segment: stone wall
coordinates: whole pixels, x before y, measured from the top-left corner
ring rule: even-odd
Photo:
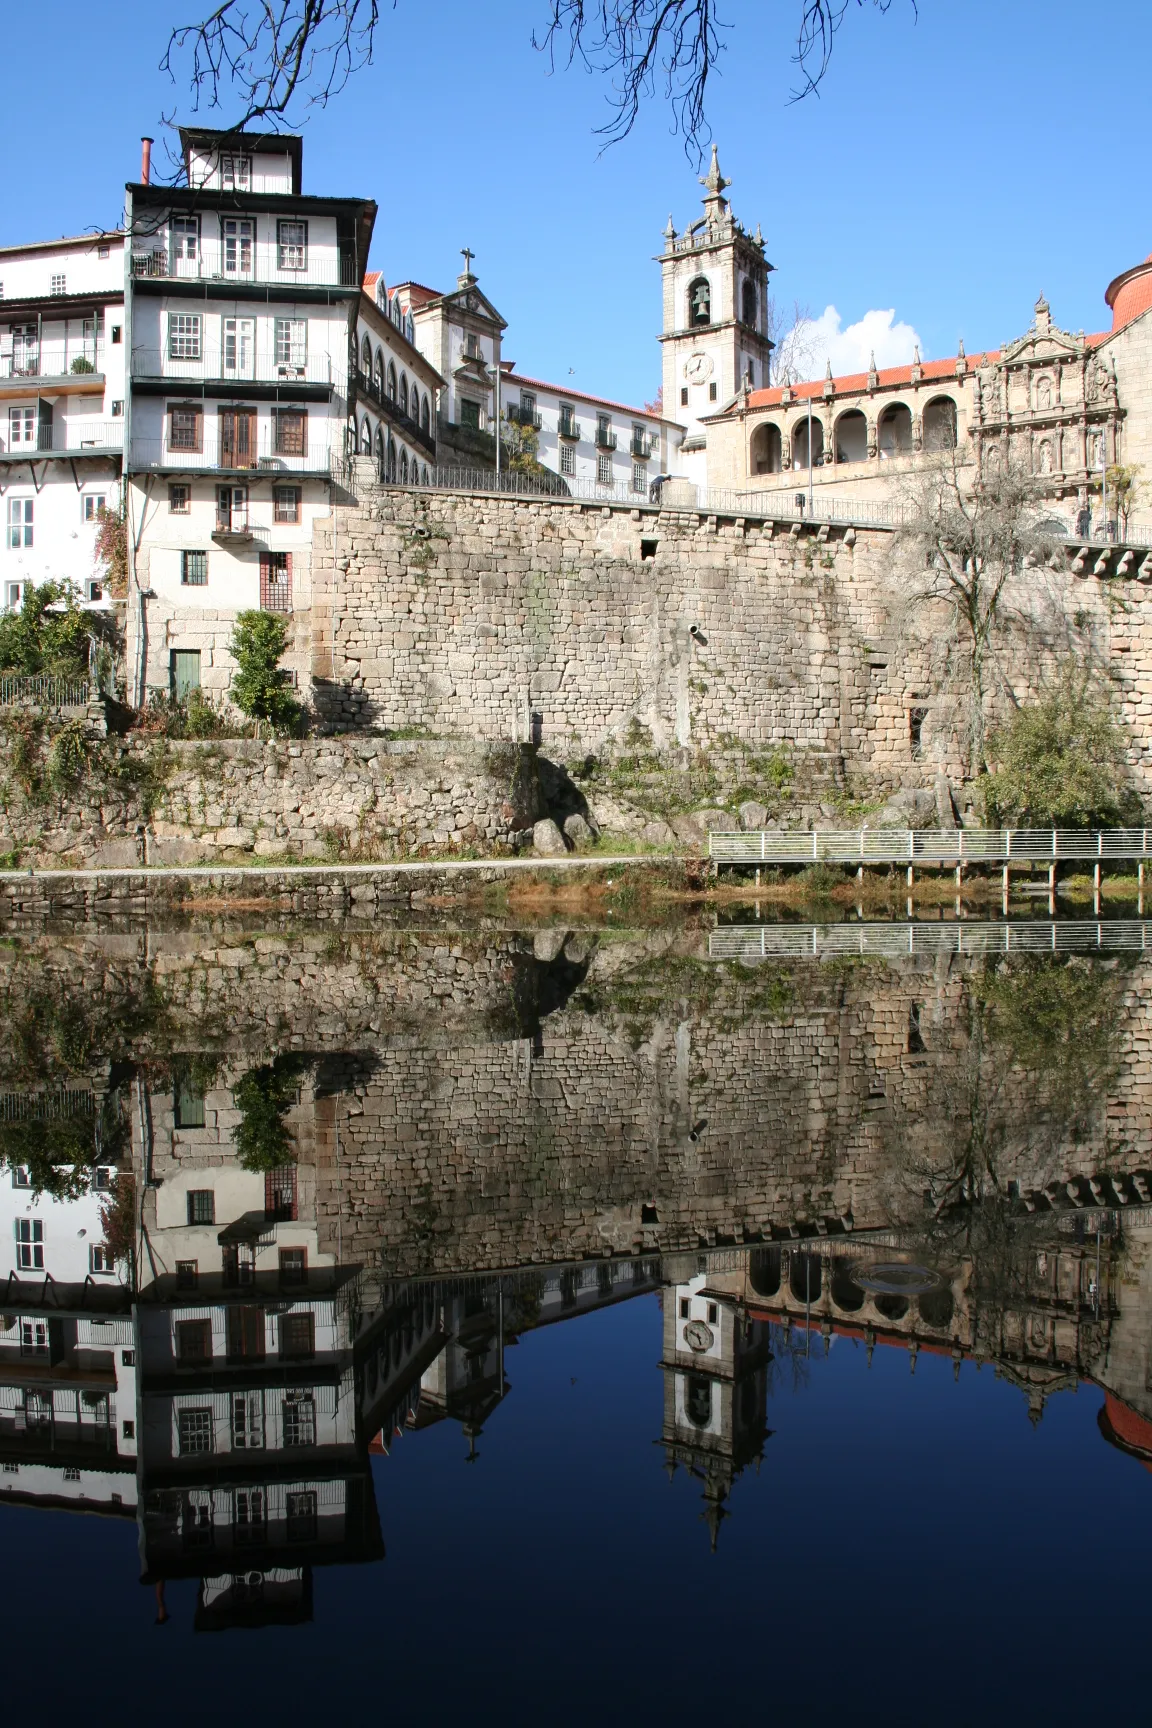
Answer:
[[[0,796],[0,851],[16,855],[18,862],[130,867],[138,863],[180,864],[235,857],[321,857],[332,851],[345,859],[420,855],[436,851],[489,851],[527,829],[544,812],[532,749],[515,746],[359,737],[272,742],[232,741],[164,743],[158,740],[109,741],[93,758],[93,769],[64,796],[47,789],[35,799],[23,792],[3,754],[0,770],[8,769]]]
[[[354,502],[315,526],[313,672],[317,708],[334,724],[388,727],[418,724],[451,736],[524,737],[532,724],[549,756],[612,749],[640,722],[659,746],[784,746],[827,756],[843,771],[872,774],[885,783],[930,785],[936,771],[962,776],[961,683],[943,664],[944,612],[906,612],[917,557],[887,529],[829,529],[672,510],[406,491],[376,485],[369,464],[358,463]],[[1132,579],[1098,581],[1062,560],[1058,568],[1034,570],[1011,600],[1012,622],[995,646],[1019,696],[1034,688],[1048,651],[1120,665],[1142,773],[1152,732],[1152,669],[1148,588]],[[912,710],[920,711],[919,745],[909,721]],[[1135,576],[1139,558],[1123,567],[1126,579]]]

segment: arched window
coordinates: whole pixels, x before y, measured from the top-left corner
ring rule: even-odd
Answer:
[[[855,1262],[847,1258],[838,1258],[833,1263],[830,1291],[833,1303],[840,1309],[846,1312],[857,1312],[863,1305],[865,1298],[863,1289],[856,1281],[854,1274]]]
[[[377,347],[375,359],[374,377],[377,394],[382,398],[384,394],[384,363],[382,350]]]
[[[793,467],[806,469],[809,465],[809,452],[808,448],[809,426],[807,414],[795,424],[792,435]],[[822,463],[824,446],[824,429],[821,421],[814,416],[811,423],[812,453],[811,466],[816,467]]]
[[[408,412],[408,402],[409,398],[408,381],[405,373],[401,370],[399,386],[399,403],[400,411],[406,415]]]
[[[957,419],[955,402],[949,397],[937,397],[929,401],[925,408],[923,417],[924,445],[926,450],[941,450],[955,448],[957,440]]]
[[[909,1310],[909,1299],[903,1296],[893,1293],[883,1293],[875,1297],[875,1305],[877,1310],[885,1319],[894,1322],[904,1318]]]
[[[346,450],[349,455],[355,455],[357,447],[357,429],[354,415],[349,415],[345,433]]]
[[[377,427],[375,442],[375,457],[378,477],[382,482],[385,478],[385,450],[384,437],[382,427]]]
[[[697,1428],[704,1429],[710,1427],[712,1411],[712,1382],[704,1376],[692,1375],[687,1378],[685,1403],[686,1413],[690,1422]]]
[[[790,1290],[794,1299],[805,1304],[815,1303],[820,1298],[822,1286],[822,1271],[819,1256],[807,1253],[793,1253],[791,1257],[790,1274]]]
[[[388,368],[388,396],[395,403],[398,393],[398,385],[396,367],[390,360]]]
[[[762,1298],[769,1298],[779,1291],[781,1279],[781,1253],[778,1246],[753,1249],[749,1261],[749,1281],[754,1292]]]
[[[400,481],[402,485],[407,485],[409,467],[407,450],[401,446],[399,471]]]
[[[911,412],[906,405],[897,403],[885,408],[878,421],[878,442],[880,459],[888,459],[912,453],[912,425]]]
[[[742,320],[746,325],[755,327],[757,322],[758,298],[755,286],[750,279],[745,279],[742,288]]]
[[[943,1329],[951,1325],[954,1309],[952,1290],[946,1285],[942,1285],[938,1288],[923,1294],[917,1299],[920,1316],[925,1324],[935,1329]]]
[[[420,420],[422,430],[427,434],[430,432],[430,407],[429,398],[427,394],[422,397]]]
[[[364,373],[371,377],[372,367],[372,350],[369,336],[365,334],[362,345],[362,353],[361,366]]]
[[[688,324],[691,328],[708,326],[711,322],[710,297],[710,286],[707,277],[698,277],[691,282],[688,289]]]
[[[361,454],[370,455],[372,446],[371,429],[368,419],[365,417],[362,422],[360,448]]]
[[[429,483],[429,473],[427,465],[422,465],[421,479],[423,485],[427,486]]]
[[[756,473],[779,473],[782,469],[782,444],[780,430],[777,425],[768,423],[758,426],[753,435],[751,445],[752,471]]]
[[[837,463],[848,463],[864,461],[867,456],[867,422],[864,414],[861,410],[851,409],[842,414],[835,423],[834,436],[835,459]]]
[[[394,483],[396,479],[397,469],[397,452],[394,440],[389,433],[387,449],[387,479]]]

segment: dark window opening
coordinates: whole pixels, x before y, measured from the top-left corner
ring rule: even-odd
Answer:
[[[907,1053],[912,1054],[923,1053],[926,1048],[920,1027],[921,1004],[914,1002],[909,1005],[907,1044]]]
[[[657,553],[658,541],[654,539],[642,539],[640,543],[641,560],[646,560],[655,559]]]
[[[656,1204],[646,1203],[641,1206],[641,1220],[642,1224],[656,1224],[659,1222]]]
[[[927,709],[922,707],[914,707],[909,710],[909,740],[911,752],[914,759],[920,758],[922,747],[922,733],[924,722],[927,716]]]

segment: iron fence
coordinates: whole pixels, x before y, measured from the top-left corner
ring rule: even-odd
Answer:
[[[35,677],[10,675],[0,675],[0,706],[22,706],[31,705],[55,709],[75,707],[87,707],[95,697],[95,688],[88,680],[70,679],[48,676]]]

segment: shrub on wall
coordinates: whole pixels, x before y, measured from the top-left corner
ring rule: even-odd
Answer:
[[[290,730],[300,721],[301,709],[289,686],[287,674],[279,663],[286,647],[287,633],[285,620],[271,613],[252,609],[238,614],[229,648],[238,665],[229,694],[243,713],[256,721],[258,733],[262,721],[279,730]]]
[[[988,820],[996,827],[1098,827],[1118,825],[1139,819],[1140,803],[1130,783],[1126,736],[1105,693],[1091,687],[1074,668],[1067,669],[1056,688],[1034,704],[1020,707],[990,741],[990,754],[997,766],[977,782]]]

